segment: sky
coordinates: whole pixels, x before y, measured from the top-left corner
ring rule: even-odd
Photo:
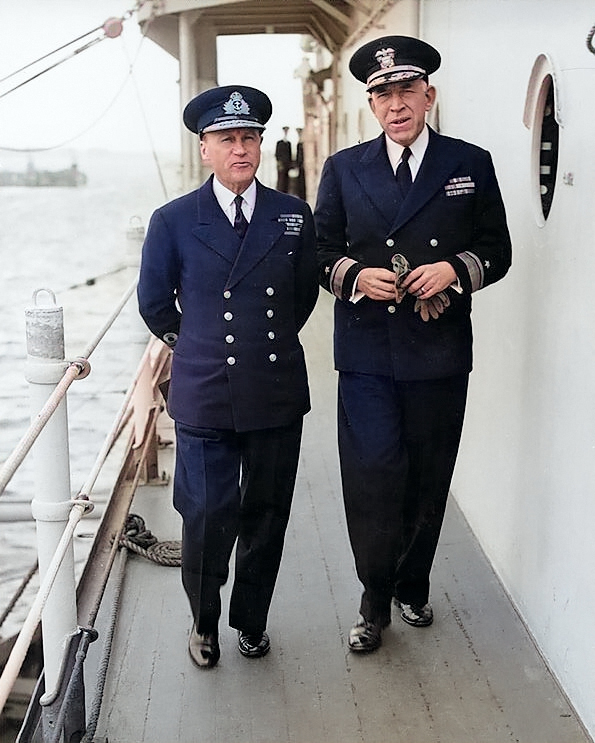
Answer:
[[[122,37],[104,40],[0,99],[0,165],[4,154],[1,148],[28,149],[54,148],[58,144],[71,151],[95,148],[130,151],[155,149],[159,152],[178,152],[181,111],[178,84],[179,73],[177,61],[149,39],[143,39],[134,17],[125,22]],[[0,79],[99,26],[110,17],[120,17],[135,6],[133,0],[0,0]],[[273,101],[273,115],[267,127],[264,143],[270,147],[281,135],[284,124],[293,128],[303,125],[300,81],[293,75],[303,59],[298,36],[267,35],[263,36],[220,37],[218,41],[219,84],[247,84],[264,90]],[[33,67],[0,83],[0,96],[13,86],[86,43],[90,36],[49,58],[41,67]],[[132,64],[133,76],[128,75]]]

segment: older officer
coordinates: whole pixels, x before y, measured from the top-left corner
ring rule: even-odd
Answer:
[[[339,448],[346,517],[358,575],[363,587],[359,618],[348,639],[352,651],[372,651],[381,644],[381,632],[391,621],[391,597],[395,596],[402,620],[416,627],[427,626],[434,620],[429,600],[429,576],[439,536],[462,428],[469,372],[472,365],[471,294],[503,277],[511,264],[511,247],[503,204],[489,153],[471,144],[436,134],[424,120],[436,97],[427,77],[440,66],[440,55],[433,47],[413,37],[387,36],[368,43],[355,52],[350,61],[351,74],[366,84],[369,104],[383,131],[378,138],[339,152],[328,159],[323,170],[315,213],[322,285],[336,296],[334,349],[339,378]]]
[[[230,604],[229,623],[238,630],[239,651],[249,659],[268,653],[267,616],[278,571],[294,488],[304,415],[310,407],[305,361],[298,334],[315,305],[318,289],[313,220],[309,207],[297,198],[268,189],[254,178],[260,161],[262,133],[271,114],[271,104],[264,92],[245,86],[225,86],[202,92],[184,108],[184,125],[200,136],[201,157],[215,172],[202,187],[163,206],[152,215],[144,245],[138,290],[140,312],[151,331],[174,348],[167,410],[175,421],[177,446],[173,504],[183,517],[182,578],[194,619],[188,647],[193,661],[202,668],[214,667],[220,657],[218,623],[221,609],[220,588],[226,581],[231,552],[237,537],[235,577]]]

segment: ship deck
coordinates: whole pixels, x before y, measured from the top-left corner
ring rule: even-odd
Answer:
[[[225,623],[229,584],[224,590],[221,628],[221,660],[216,668],[206,671],[195,668],[186,650],[191,617],[178,569],[160,566],[134,554],[129,557],[114,645],[95,739],[115,743],[438,743],[582,743],[590,740],[533,643],[452,498],[450,502],[432,576],[433,626],[421,629],[407,626],[393,611],[393,622],[383,635],[383,646],[375,653],[358,657],[347,649],[347,633],[357,614],[360,591],[347,538],[340,488],[335,433],[336,377],[331,365],[331,299],[324,294],[303,333],[310,373],[313,411],[306,417],[300,467],[282,565],[270,614],[271,653],[263,659],[247,660],[238,653],[235,632]],[[180,539],[181,522],[171,505],[170,489],[160,484],[139,487],[132,508],[160,540]],[[102,635],[91,647],[86,675],[88,707],[94,694],[96,664],[107,620],[103,608],[96,624]],[[160,470],[173,473],[173,451],[171,446],[161,451]],[[160,422],[162,439],[173,438],[172,422],[164,414]],[[109,609],[111,585],[103,605]]]

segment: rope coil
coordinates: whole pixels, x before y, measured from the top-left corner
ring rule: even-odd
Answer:
[[[150,530],[146,529],[144,520],[136,514],[129,514],[122,535],[119,541],[119,545],[126,548],[147,559],[161,565],[171,567],[181,567],[181,542],[177,540],[171,541],[159,541]]]

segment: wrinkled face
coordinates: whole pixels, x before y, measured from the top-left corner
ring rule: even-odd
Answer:
[[[240,194],[249,186],[253,179],[260,163],[262,138],[260,130],[253,128],[240,128],[204,133],[200,143],[201,156],[203,161],[211,166],[217,179],[232,192]]]
[[[424,127],[426,112],[430,110],[434,102],[436,93],[435,88],[422,79],[399,82],[379,86],[371,91],[369,101],[371,109],[387,136],[397,143],[405,147],[413,143]]]

